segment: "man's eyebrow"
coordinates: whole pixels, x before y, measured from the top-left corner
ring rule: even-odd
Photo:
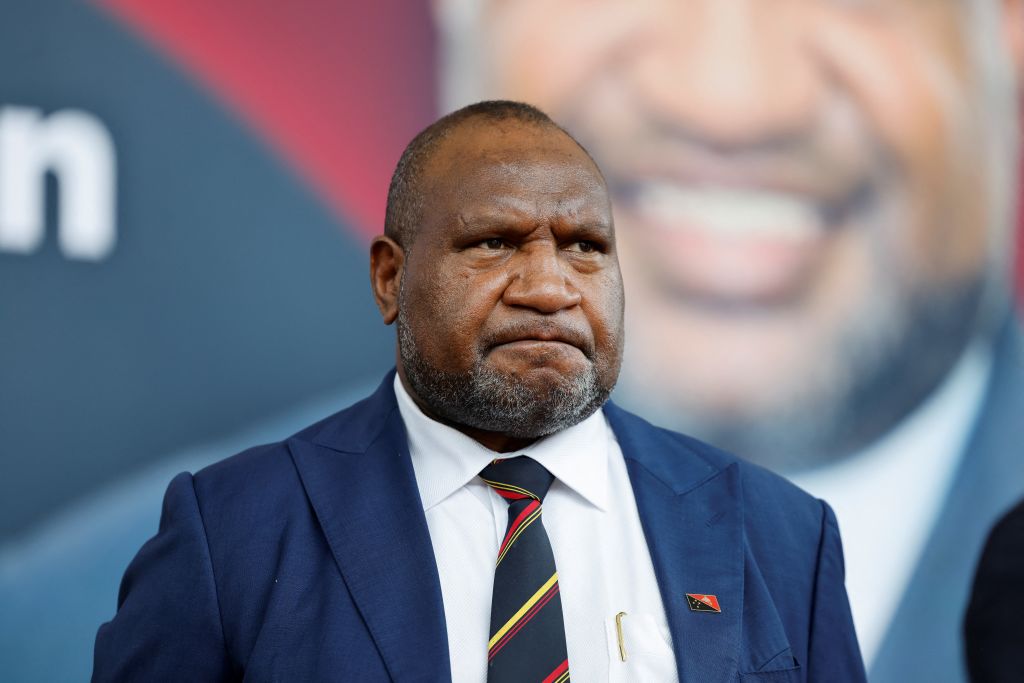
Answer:
[[[514,214],[492,215],[485,214],[469,215],[461,212],[456,215],[456,223],[468,229],[483,229],[514,228],[522,227],[528,223],[532,226],[538,224],[536,217],[530,216],[520,217]],[[574,229],[596,231],[613,231],[613,221],[606,221],[599,218],[594,218],[590,220],[582,220],[571,214],[556,217],[556,222],[565,225],[571,225]]]
[[[512,215],[507,215],[499,216],[483,214],[482,215],[468,216],[462,212],[457,215],[457,224],[462,228],[468,231],[482,231],[504,229],[524,229],[528,227],[532,229],[533,226],[526,226],[522,220],[518,220],[516,216]]]
[[[574,228],[581,231],[587,232],[610,233],[614,233],[614,223],[610,221],[606,221],[596,220],[597,221],[592,221],[577,223]]]
[[[468,228],[482,228],[498,226],[507,223],[507,221],[493,216],[468,216],[462,212],[457,215],[457,222],[461,225]]]

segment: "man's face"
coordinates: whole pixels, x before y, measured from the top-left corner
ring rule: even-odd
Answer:
[[[623,296],[607,189],[595,165],[573,141],[556,129],[515,122],[469,121],[443,140],[424,171],[424,205],[419,228],[407,249],[399,299],[398,330],[402,369],[415,394],[438,418],[460,425],[521,438],[536,438],[579,422],[603,404],[615,383],[621,361]]]
[[[1012,112],[992,110],[968,35],[965,3],[946,0],[650,0],[642,3],[617,0],[521,0],[484,5],[479,43],[490,51],[479,76],[483,95],[521,99],[543,107],[578,137],[601,163],[614,198],[623,272],[631,294],[623,400],[749,454],[792,466],[863,445],[906,415],[946,374],[980,323],[978,313],[1005,207],[992,205],[993,187],[1007,181],[993,176],[991,151],[1011,132]]]

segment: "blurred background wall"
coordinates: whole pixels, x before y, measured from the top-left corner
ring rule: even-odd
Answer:
[[[138,547],[155,531],[163,487],[177,471],[197,468],[256,442],[278,439],[369,391],[393,362],[392,333],[380,323],[367,288],[366,239],[380,230],[388,177],[405,143],[437,115],[474,100],[507,96],[538,104],[574,133],[601,163],[613,192],[628,302],[628,355],[616,399],[658,422],[711,440],[787,475],[835,506],[844,536],[851,601],[873,681],[962,680],[958,635],[970,577],[985,531],[1023,493],[1024,363],[1014,308],[1022,19],[1015,2],[747,0],[440,0],[421,2],[118,0],[8,0],[0,10],[0,678],[13,681],[80,680],[89,676],[94,630],[114,613],[119,576]]]

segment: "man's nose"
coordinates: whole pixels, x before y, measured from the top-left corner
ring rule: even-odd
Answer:
[[[815,14],[804,0],[656,0],[661,11],[651,14],[642,39],[633,41],[630,80],[649,113],[664,124],[699,138],[705,144],[725,147],[745,145],[785,136],[807,128],[816,112],[816,102],[822,82],[806,40]]]
[[[575,271],[561,258],[557,246],[538,246],[522,250],[514,259],[510,282],[503,292],[502,301],[509,306],[530,308],[545,314],[549,314],[578,305],[582,300],[582,295],[573,280]]]

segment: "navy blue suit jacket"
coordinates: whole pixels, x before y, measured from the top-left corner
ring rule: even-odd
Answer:
[[[207,681],[244,679],[254,681],[449,681],[450,671],[444,612],[433,551],[392,386],[392,375],[367,399],[280,442],[251,449],[192,475],[180,474],[168,487],[159,531],[138,553],[123,578],[116,618],[100,627],[95,648],[94,681]],[[707,683],[722,681],[864,681],[864,674],[846,597],[840,538],[832,510],[777,476],[682,435],[654,427],[609,403],[604,409],[623,451],[668,619],[680,680]],[[685,593],[715,594],[722,613],[689,611]]]

